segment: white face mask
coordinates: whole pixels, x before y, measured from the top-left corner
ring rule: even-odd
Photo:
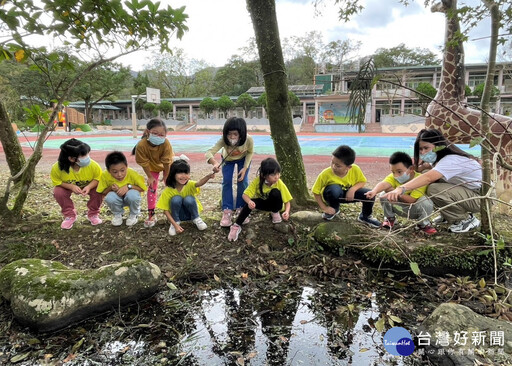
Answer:
[[[235,146],[237,145],[239,140],[237,139],[228,139],[229,142],[231,146]]]
[[[406,182],[410,179],[410,175],[406,172],[400,176],[394,178],[401,184],[404,184]]]

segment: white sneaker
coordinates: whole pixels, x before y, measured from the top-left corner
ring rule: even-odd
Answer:
[[[168,230],[170,236],[175,236],[177,233],[175,228],[173,224],[171,224],[169,228],[169,232]],[[180,222],[175,222],[179,225],[180,225]]]
[[[122,214],[115,214],[113,220],[112,218],[111,222],[113,226],[118,226],[122,225],[123,221]]]
[[[137,215],[133,215],[131,213],[126,221],[126,226],[131,226],[135,225],[138,221],[138,219]]]
[[[198,230],[202,231],[206,229],[207,228],[207,224],[199,217],[195,218],[197,219],[192,220],[194,224],[195,224],[198,229]]]
[[[480,222],[476,217],[471,214],[470,214],[468,218],[452,225],[449,228],[450,231],[456,233],[464,233],[469,231],[474,228],[476,228],[480,226]]]

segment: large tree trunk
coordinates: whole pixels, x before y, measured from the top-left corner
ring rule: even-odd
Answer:
[[[26,160],[17,136],[11,124],[4,105],[0,100],[0,139],[10,171],[11,175],[14,176],[20,172],[25,164]]]
[[[481,143],[488,146],[486,147],[484,145],[481,151],[481,156],[483,164],[483,187],[482,194],[486,195],[490,187],[491,179],[491,163],[492,157],[490,153],[491,149],[488,139],[492,133],[489,127],[489,117],[488,113],[490,109],[489,105],[491,96],[491,91],[494,85],[494,78],[497,50],[499,27],[500,29],[499,8],[492,0],[487,0],[484,2],[490,11],[491,15],[491,36],[487,74],[481,102],[481,136],[487,138]],[[482,232],[486,234],[491,233],[492,227],[492,221],[489,220],[490,210],[490,202],[482,201],[481,206],[481,212]]]
[[[305,204],[309,197],[305,171],[300,147],[294,129],[288,98],[287,76],[280,41],[275,6],[275,0],[247,0],[247,7],[252,19],[267,95],[267,108],[271,132],[277,159],[282,167],[282,178],[299,205]]]

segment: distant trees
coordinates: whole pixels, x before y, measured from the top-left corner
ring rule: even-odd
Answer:
[[[212,112],[217,108],[217,104],[212,98],[208,97],[205,97],[200,103],[199,108],[209,117]]]
[[[256,100],[251,96],[247,93],[242,93],[238,98],[236,102],[236,106],[242,108],[244,111],[244,117],[247,117],[248,114],[257,104]]]
[[[228,116],[228,112],[235,107],[235,103],[226,95],[222,95],[217,101],[217,108],[224,113],[226,117]]]
[[[379,48],[372,57],[376,68],[397,67],[425,65],[436,65],[440,64],[440,61],[436,54],[429,50],[424,48],[409,48],[405,46],[406,45],[402,43],[397,46],[390,48]]]
[[[425,82],[422,82],[417,85],[416,91],[420,93],[416,94],[418,95],[418,103],[419,103],[422,110],[422,115],[425,115],[427,108],[430,103],[434,98],[438,90],[429,83]]]

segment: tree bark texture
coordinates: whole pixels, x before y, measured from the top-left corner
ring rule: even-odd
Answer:
[[[0,139],[10,171],[11,176],[15,176],[19,172],[20,172],[25,164],[26,160],[17,136],[11,124],[4,105],[0,100]]]
[[[482,148],[481,152],[481,156],[483,164],[482,188],[482,194],[486,194],[490,188],[491,178],[491,163],[492,157],[488,139],[492,133],[489,126],[489,118],[491,91],[494,85],[494,77],[497,53],[498,37],[500,25],[500,15],[498,6],[492,0],[488,0],[484,2],[490,11],[491,17],[491,36],[487,74],[483,93],[480,107],[482,111],[481,116],[481,136],[487,138],[482,142],[489,148]],[[488,235],[491,231],[492,221],[489,220],[488,214],[490,214],[489,209],[490,205],[488,205],[482,200],[481,207],[481,212],[482,232]]]
[[[300,147],[293,125],[291,110],[288,98],[287,76],[280,41],[275,6],[275,0],[247,0],[247,7],[252,19],[264,80],[267,97],[267,108],[272,138],[277,158],[282,168],[282,178],[288,187],[297,204],[304,205],[310,196],[308,191],[305,170]]]

